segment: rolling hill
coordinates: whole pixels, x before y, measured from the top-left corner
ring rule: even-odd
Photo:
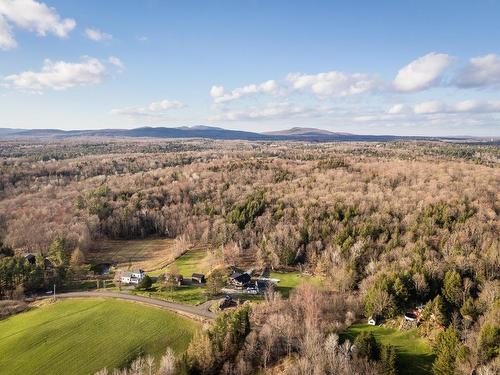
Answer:
[[[200,125],[189,127],[185,126],[179,127],[142,127],[131,129],[107,129],[85,130],[36,129],[24,129],[0,128],[0,137],[4,139],[25,138],[58,138],[81,137],[102,137],[163,138],[182,139],[197,138],[227,140],[272,141],[297,141],[320,142],[362,141],[381,142],[403,140],[443,140],[467,142],[493,142],[498,143],[498,139],[467,137],[435,137],[413,136],[377,135],[363,135],[329,131],[322,129],[302,127],[295,127],[291,129],[261,133],[226,129],[218,127]]]

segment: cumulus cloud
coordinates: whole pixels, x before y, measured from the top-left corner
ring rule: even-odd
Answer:
[[[9,49],[14,48],[17,46],[17,42],[15,40],[12,34],[11,28],[4,17],[0,14],[0,49],[6,50]]]
[[[25,71],[18,74],[13,74],[5,77],[4,80],[7,86],[26,91],[36,92],[40,92],[46,89],[62,90],[77,86],[101,83],[105,73],[105,67],[98,59],[86,57],[81,62],[75,63],[60,61],[45,60],[41,71]]]
[[[488,55],[471,58],[467,66],[458,73],[454,80],[454,81],[457,86],[466,88],[475,87],[500,86],[500,57],[495,54],[488,54]]]
[[[121,72],[124,68],[124,65],[122,61],[118,57],[112,56],[111,55],[108,59],[108,62],[113,65],[116,66]]]
[[[211,86],[210,94],[213,99],[215,103],[223,103],[233,101],[249,95],[256,94],[276,94],[279,89],[277,82],[273,80],[269,80],[259,84],[252,84],[232,90],[231,92],[226,93],[223,86]]]
[[[473,100],[465,100],[450,104],[440,101],[434,100],[436,101],[426,101],[418,103],[412,106],[401,104],[397,104],[391,107],[386,113],[392,115],[407,114],[423,115],[444,114],[476,113],[495,113],[500,112],[500,100],[485,101]]]
[[[318,96],[349,96],[359,94],[376,90],[380,85],[377,79],[368,75],[359,73],[350,74],[334,71],[310,75],[299,73],[291,73],[287,75],[287,79],[295,90],[301,90],[308,89]]]
[[[33,0],[2,0],[0,3],[0,49],[7,49],[14,48],[16,45],[10,25],[14,25],[20,28],[28,31],[35,32],[40,36],[44,36],[50,33],[61,38],[67,37],[69,33],[76,26],[76,22],[72,19],[68,18],[62,19],[54,8],[49,7],[44,3]]]
[[[427,114],[438,113],[443,112],[445,107],[444,107],[443,103],[442,103],[438,101],[425,101],[427,102],[422,102],[415,105],[413,109],[415,114]]]
[[[98,42],[103,41],[110,40],[112,39],[112,35],[101,31],[99,29],[93,28],[86,28],[85,31],[85,36],[89,39]]]
[[[234,110],[229,110],[218,114],[210,119],[212,121],[227,121],[262,120],[284,119],[295,118],[309,118],[321,116],[328,113],[329,109],[325,108],[318,108],[314,109],[287,102],[280,102],[276,103],[271,103],[261,106],[251,106],[246,108]]]
[[[450,65],[454,58],[446,54],[440,54],[432,52],[413,61],[398,71],[397,75],[393,83],[396,90],[404,92],[409,92],[427,89],[434,85],[439,83],[446,68]]]
[[[185,104],[179,101],[175,100],[164,100],[153,102],[146,106],[138,107],[131,107],[116,109],[111,110],[111,114],[116,115],[120,115],[129,117],[133,118],[156,117],[162,117],[168,112],[172,110],[179,109],[185,107]]]
[[[388,109],[387,113],[390,114],[400,114],[408,112],[409,109],[407,105],[398,103],[392,106],[392,107]]]

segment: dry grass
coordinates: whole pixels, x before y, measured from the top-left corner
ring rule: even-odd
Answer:
[[[174,260],[176,256],[174,249],[174,240],[168,239],[149,239],[147,240],[108,240],[99,242],[88,252],[88,260],[94,264],[105,263],[111,263],[118,269],[140,268],[148,271],[157,269]]]

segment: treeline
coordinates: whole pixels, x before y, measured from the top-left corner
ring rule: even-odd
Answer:
[[[56,238],[49,248],[47,256],[40,254],[15,254],[11,248],[0,241],[0,300],[6,298],[23,300],[25,295],[44,291],[48,289],[52,290],[53,285],[61,286],[70,276],[74,276],[85,270],[82,269],[84,261],[83,253],[78,249],[73,250],[69,248],[64,238]]]
[[[47,254],[55,238],[64,239],[69,255],[76,247],[83,253],[93,242],[103,238],[127,239],[157,236],[174,238],[183,235],[190,241],[201,241],[217,249],[237,249],[238,255],[262,267],[300,267],[323,277],[330,288],[339,292],[359,296],[362,305],[359,310],[382,319],[391,319],[422,304],[424,328],[430,331],[451,327],[456,331],[461,355],[451,364],[450,371],[465,372],[490,364],[499,354],[492,349],[498,341],[498,330],[483,327],[497,316],[500,272],[499,245],[500,231],[498,189],[500,185],[499,152],[496,147],[407,143],[328,145],[242,143],[218,142],[199,151],[158,154],[131,154],[83,157],[53,162],[30,163],[22,158],[7,158],[2,161],[4,194],[0,202],[0,236],[16,253],[29,252]]]

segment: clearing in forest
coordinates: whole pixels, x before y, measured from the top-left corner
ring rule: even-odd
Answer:
[[[317,286],[321,285],[321,279],[317,276],[305,275],[297,271],[281,272],[275,272],[271,272],[269,277],[272,279],[279,280],[276,285],[276,289],[283,295],[281,296],[288,298],[290,294],[290,292],[304,282],[310,283]]]
[[[404,375],[407,374],[420,375],[431,374],[431,369],[434,358],[431,347],[427,341],[419,336],[416,329],[402,331],[392,328],[377,326],[372,326],[365,324],[354,324],[345,332],[344,337],[353,342],[356,336],[363,331],[372,332],[379,343],[384,344],[390,344],[394,346],[397,352],[397,362],[398,374]]]
[[[205,246],[198,245],[189,250],[179,257],[166,268],[166,271],[174,269],[185,278],[190,278],[193,273],[202,273],[204,274],[211,270],[213,266],[213,262],[210,255]]]
[[[172,248],[174,244],[174,240],[168,239],[142,239],[140,240],[106,240],[98,242],[88,253],[88,261],[94,264],[102,264],[109,263],[120,269],[132,269],[139,268],[147,271],[156,269],[169,262],[173,261],[175,257],[175,253]]]

